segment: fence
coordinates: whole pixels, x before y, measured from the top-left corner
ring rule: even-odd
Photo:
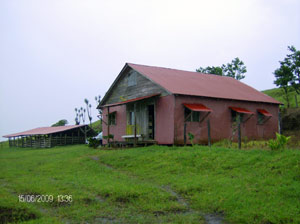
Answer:
[[[38,136],[22,137],[11,139],[10,137],[9,142],[9,146],[12,147],[20,147],[24,148],[28,147],[33,148],[50,148],[50,147],[67,145],[76,144],[84,144],[85,142],[85,137],[79,136],[69,136],[63,135],[65,136]]]

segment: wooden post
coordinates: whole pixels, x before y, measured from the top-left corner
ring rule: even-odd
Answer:
[[[211,140],[210,127],[210,121],[208,117],[207,121],[207,125],[208,135],[208,146],[211,147]]]
[[[280,109],[278,109],[278,133],[281,134],[281,116]]]
[[[73,146],[74,142],[74,138],[73,140],[74,135],[73,137],[73,133],[72,131],[71,141]]]
[[[109,147],[109,141],[110,143],[109,139],[110,133],[110,129],[109,125],[110,127],[109,120],[109,107],[107,107],[107,144]]]
[[[86,144],[87,140],[87,125],[85,125],[84,128],[85,139],[84,144]]]
[[[65,134],[65,145],[67,145],[67,134]]]
[[[136,103],[134,103],[134,147],[136,147],[137,143],[136,134],[137,136],[136,123]]]
[[[184,145],[186,145],[186,139],[187,141],[186,136],[186,125],[187,125],[185,121],[184,124]]]
[[[241,117],[239,113],[238,116],[238,148],[241,149]]]

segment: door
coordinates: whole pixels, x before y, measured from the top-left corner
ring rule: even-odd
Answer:
[[[148,137],[149,139],[153,139],[154,141],[155,135],[155,122],[154,109],[154,105],[148,105]]]

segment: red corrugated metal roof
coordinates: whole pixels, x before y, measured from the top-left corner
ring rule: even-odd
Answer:
[[[107,104],[100,107],[111,107],[120,105],[129,103],[142,100],[146,99],[160,95],[160,93],[156,93],[158,94],[154,94],[146,96],[136,98],[120,102],[111,104]]]
[[[209,108],[208,108],[202,104],[189,104],[183,103],[183,105],[193,111],[206,112],[211,112],[213,111]]]
[[[43,127],[37,128],[22,132],[11,134],[3,136],[3,137],[7,138],[12,137],[24,136],[39,135],[53,134],[53,133],[66,131],[69,130],[76,128],[86,126],[84,125],[69,125],[67,126],[49,127]]]
[[[197,72],[184,71],[180,70],[165,68],[141,65],[134,64],[128,63],[127,65],[129,66],[168,91],[173,94],[178,94],[219,98],[239,100],[247,101],[264,102],[277,104],[281,104],[280,102],[235,79],[229,77],[223,76],[214,75],[206,74],[201,74]]]
[[[270,117],[272,117],[272,113],[271,115],[267,110],[263,109],[257,109],[257,111],[265,116]]]
[[[230,109],[235,111],[239,113],[254,114],[254,113],[248,110],[243,108],[233,107],[229,107]]]

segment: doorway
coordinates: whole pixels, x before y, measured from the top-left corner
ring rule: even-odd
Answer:
[[[148,105],[148,137],[149,139],[153,139],[154,141],[155,135],[155,126],[154,105]]]

